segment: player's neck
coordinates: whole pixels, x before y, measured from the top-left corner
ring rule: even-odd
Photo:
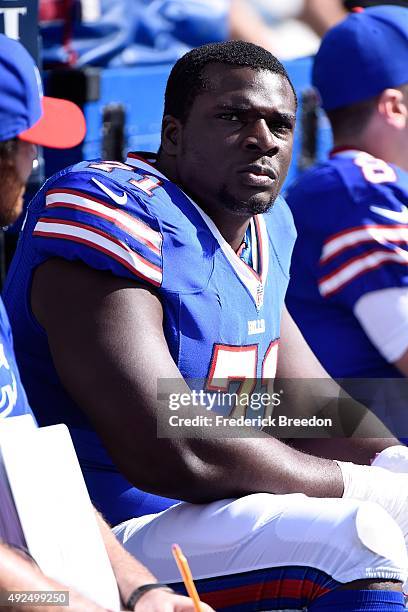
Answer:
[[[167,156],[159,154],[155,165],[159,171],[163,174],[170,180],[179,186],[186,194],[192,198],[195,202],[212,220],[225,240],[229,243],[236,253],[241,246],[247,229],[249,224],[250,216],[240,216],[220,208],[217,202],[212,206],[207,202],[200,200],[183,185],[180,180],[176,169]]]
[[[364,138],[354,137],[338,137],[334,138],[333,148],[332,151],[341,151],[350,150],[363,151],[369,153],[367,149],[368,144]]]
[[[242,245],[250,221],[250,217],[234,215],[235,214],[230,214],[224,209],[220,209],[213,211],[206,211],[217,227],[223,237],[230,245],[235,252],[238,252]]]
[[[173,176],[175,173],[171,159],[163,153],[161,146],[158,151],[157,156],[155,163],[155,167],[163,174],[168,178],[174,182],[175,182]]]
[[[360,138],[344,138],[346,139],[336,138],[334,141],[334,151],[345,150],[358,150],[366,152],[376,158],[381,159],[388,163],[396,165],[408,171],[408,165],[406,147],[401,147],[396,139],[387,138],[387,135],[369,133]]]

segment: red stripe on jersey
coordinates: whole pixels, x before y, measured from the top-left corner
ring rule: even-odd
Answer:
[[[63,202],[54,202],[46,205],[47,209],[56,208],[64,208],[77,210],[106,220],[112,222],[115,226],[119,227],[127,233],[131,235],[146,246],[156,254],[161,255],[160,249],[146,238],[137,233],[127,226],[116,219],[113,219],[99,211],[91,210],[78,204]],[[125,215],[134,223],[139,223],[145,225],[139,220],[134,218],[130,215],[121,211],[120,212],[121,215]],[[117,211],[116,208],[106,205],[108,208],[112,208],[112,210]],[[146,224],[146,227],[151,231],[155,231],[150,228]],[[105,206],[105,203],[101,204]]]
[[[72,195],[92,201],[111,210],[116,213],[128,219],[132,223],[140,227],[141,231],[153,232],[161,237],[160,232],[151,228],[148,224],[138,218],[133,216],[127,212],[112,205],[103,200],[97,198],[84,192],[68,188],[61,189],[52,189],[46,192],[46,197],[52,195],[63,194]],[[58,202],[46,203],[46,208],[67,207],[69,203],[62,201]],[[96,211],[91,211],[86,208],[86,212],[97,215]],[[77,204],[71,203],[72,207],[77,206]],[[158,248],[153,244],[153,250]],[[129,227],[125,229],[129,231]]]
[[[137,154],[132,152],[129,152],[127,155],[128,158],[136,159],[139,160],[152,167],[152,169],[156,170],[157,171],[158,170],[153,163],[144,158]]]
[[[39,231],[38,230],[33,232],[33,235],[42,237],[62,239],[69,240],[74,242],[83,244],[89,246],[106,254],[110,257],[114,259],[127,268],[134,274],[144,280],[158,287],[162,284],[152,279],[145,276],[139,271],[134,268],[127,262],[121,258],[117,255],[105,249],[99,245],[78,237],[56,233]]]
[[[262,280],[262,276],[264,265],[263,245],[262,232],[260,226],[259,220],[257,215],[254,215],[254,221],[255,225],[258,244],[258,278]]]
[[[380,230],[408,230],[408,225],[404,224],[395,224],[397,225],[387,224],[382,225],[376,224],[369,225],[364,225],[351,227],[334,234],[325,240],[323,244],[322,252],[331,244],[335,241],[341,238],[359,231]],[[376,242],[374,237],[367,236],[366,238],[362,238],[352,243],[341,245],[328,255],[325,255],[320,258],[319,265],[323,265],[329,262],[337,256],[341,254],[345,251],[361,244],[367,243],[372,241]],[[398,244],[407,241],[403,238],[397,239],[387,238],[386,241]]]
[[[77,227],[95,234],[99,235],[109,241],[123,249],[131,251],[132,255],[144,265],[162,275],[162,269],[146,259],[125,244],[101,230],[95,228],[78,222],[70,221],[69,222],[59,219],[39,218],[37,223],[54,224]],[[36,230],[34,228],[33,235],[37,236],[59,238],[85,244],[108,255],[121,263],[138,276],[158,286],[162,284],[154,279],[146,276],[117,254],[112,252],[98,244],[84,238],[67,234],[61,234],[50,231]]]
[[[324,297],[329,297],[333,295],[360,276],[365,273],[376,269],[387,263],[396,263],[400,265],[408,265],[408,253],[406,261],[397,253],[379,249],[374,249],[351,259],[328,274],[320,278],[318,282],[319,288]],[[348,267],[357,262],[374,255],[380,255],[380,260],[375,263],[367,261],[365,266],[353,274],[348,278],[340,282],[337,286],[330,290],[322,291],[322,285],[339,274]]]
[[[87,193],[72,189],[68,188],[56,188],[50,190],[46,192],[46,197],[49,195],[57,194],[61,193],[65,194],[69,194],[88,199],[100,204],[104,205],[113,210],[117,210],[117,207],[113,206],[109,204],[105,201],[99,199],[94,196]]]

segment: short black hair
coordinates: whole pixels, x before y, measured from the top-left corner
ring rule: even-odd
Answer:
[[[216,63],[239,67],[247,67],[257,70],[267,70],[285,77],[293,90],[296,105],[297,97],[293,85],[282,63],[273,55],[262,47],[243,41],[235,40],[218,43],[207,44],[193,49],[180,58],[173,67],[168,79],[165,94],[164,115],[170,115],[183,122],[187,119],[189,111],[197,95],[209,88],[209,84],[203,74],[207,65]]]

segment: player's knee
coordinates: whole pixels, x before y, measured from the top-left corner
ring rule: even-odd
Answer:
[[[368,549],[376,555],[394,562],[397,566],[406,568],[407,564],[407,551],[403,534],[400,528],[388,512],[376,503],[368,502],[364,502],[359,505],[356,515],[356,530],[361,543],[363,547]]]
[[[407,552],[402,531],[392,517],[381,507],[375,503],[366,501],[348,500],[353,503],[348,512],[346,506],[342,527],[332,534],[333,542],[337,541],[339,545],[337,559],[334,555],[332,562],[334,570],[330,575],[340,582],[349,582],[362,579],[387,580],[405,580],[408,564]]]
[[[267,548],[267,540],[278,538],[283,553],[291,551],[298,561],[324,570],[335,569],[336,576],[329,572],[334,577],[341,582],[369,578],[400,579],[408,566],[408,556],[402,531],[392,517],[376,503],[349,499],[322,499],[310,498],[302,494],[278,496],[262,493],[257,493],[235,500],[223,508],[231,515],[239,516],[236,526],[229,538],[234,541],[243,541],[250,533],[266,529],[264,543]],[[320,559],[326,559],[322,568],[319,563]]]
[[[403,535],[398,525],[386,511],[375,503],[350,499],[323,499],[309,498],[303,495],[287,496],[287,505],[278,520],[272,522],[270,534],[272,540],[277,538],[281,552],[279,561],[296,563],[322,570],[336,580],[343,583],[364,579],[405,580],[408,564],[408,559]]]

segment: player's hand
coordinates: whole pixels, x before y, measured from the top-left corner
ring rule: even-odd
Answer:
[[[397,446],[392,446],[385,449],[380,453],[376,457],[372,462],[372,466],[382,467],[383,468],[396,473],[408,473],[408,448],[402,444]]]
[[[174,594],[167,590],[155,589],[145,593],[136,604],[134,610],[136,612],[195,612],[193,601],[190,598]],[[206,604],[201,603],[201,612],[213,612],[215,611]]]
[[[388,470],[383,467],[359,465],[337,461],[342,473],[344,486],[343,497],[375,502],[387,511],[400,527],[402,531],[407,545],[408,545],[408,473],[396,473]]]

